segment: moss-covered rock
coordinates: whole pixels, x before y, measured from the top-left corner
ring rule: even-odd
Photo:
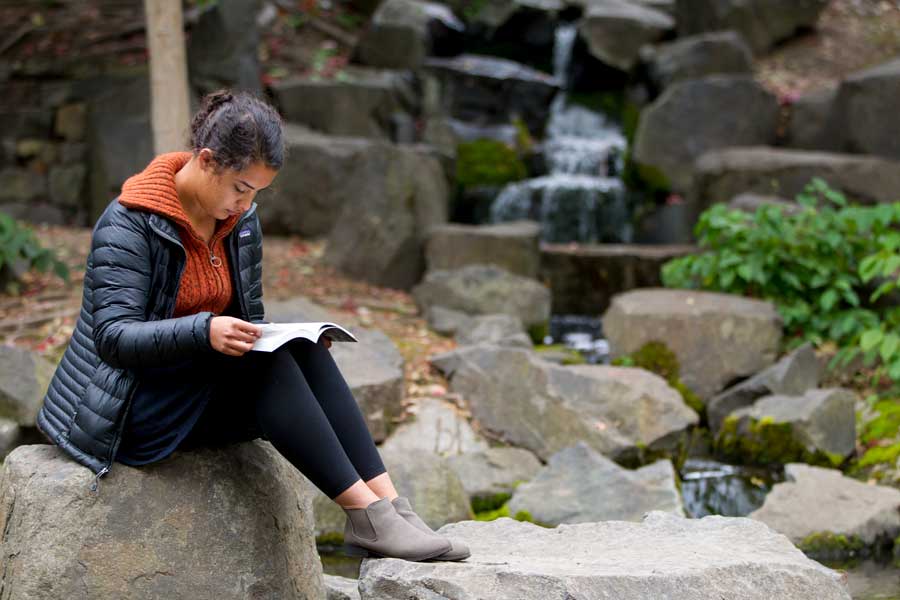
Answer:
[[[686,404],[703,416],[705,409],[703,401],[680,380],[680,368],[677,357],[663,342],[654,340],[646,343],[635,352],[629,355],[624,355],[614,360],[613,365],[639,367],[655,373],[663,378],[681,394]]]
[[[528,174],[524,163],[519,157],[515,150],[500,141],[488,139],[479,139],[474,141],[460,143],[457,148],[456,173],[457,183],[465,187],[481,185],[500,185],[526,178]]]
[[[716,453],[727,460],[758,465],[785,464],[791,462],[798,462],[829,467],[837,467],[845,461],[843,456],[818,449],[810,449],[800,442],[794,434],[793,427],[790,423],[778,422],[768,415],[758,419],[746,415],[742,416],[729,415],[724,421],[715,441]]]
[[[583,364],[587,362],[584,356],[576,350],[568,347],[563,344],[552,344],[548,345],[537,345],[533,348],[538,354],[550,359],[553,362],[557,362],[564,365]]]
[[[500,507],[496,509],[482,512],[475,512],[475,520],[484,521],[491,521],[503,517],[512,518],[519,521],[526,521],[547,528],[553,528],[554,525],[543,523],[536,521],[528,511],[524,510],[517,511],[516,515],[510,515],[509,510],[509,502],[507,501]]]
[[[867,551],[865,542],[858,536],[854,535],[837,534],[829,531],[812,533],[807,536],[796,546],[811,558],[818,560],[839,560],[853,558]]]

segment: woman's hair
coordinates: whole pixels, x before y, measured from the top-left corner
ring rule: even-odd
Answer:
[[[212,150],[216,164],[221,168],[229,168],[239,171],[256,162],[260,162],[275,170],[281,169],[284,161],[284,146],[282,134],[283,120],[272,106],[249,93],[241,91],[235,92],[223,89],[208,94],[202,99],[200,108],[193,118],[191,124],[190,145],[195,154],[205,147]]]

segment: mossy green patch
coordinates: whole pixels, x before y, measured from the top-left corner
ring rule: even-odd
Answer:
[[[480,139],[461,143],[457,146],[456,175],[457,183],[463,186],[492,185],[501,185],[523,179],[528,176],[527,169],[515,150],[498,140],[484,139]]]
[[[555,353],[559,353],[565,355],[561,363],[565,365],[584,364],[587,362],[583,355],[575,349],[569,348],[562,344],[552,344],[550,345],[537,345],[533,348],[538,354]]]
[[[521,510],[514,515],[510,515],[508,500],[500,507],[496,509],[482,512],[475,511],[475,520],[484,521],[491,521],[503,517],[512,518],[519,521],[526,521],[542,527],[553,528],[554,525],[543,523],[534,519],[529,511]]]
[[[318,545],[329,546],[338,546],[342,545],[344,541],[343,534],[334,532],[327,532],[329,533],[324,533],[316,537],[316,542]]]
[[[527,328],[527,332],[532,341],[536,345],[541,345],[549,333],[549,321],[533,324]]]
[[[829,467],[838,467],[845,461],[844,456],[816,449],[812,451],[796,439],[791,423],[777,422],[772,416],[764,416],[758,419],[748,416],[741,417],[729,415],[723,422],[715,441],[716,452],[725,459],[750,464],[761,465],[784,464],[790,462],[800,462]]]
[[[702,400],[680,380],[680,366],[676,355],[664,342],[653,340],[647,342],[632,354],[619,357],[612,361],[612,365],[639,367],[652,372],[662,377],[681,394],[684,402],[702,416],[705,411],[705,406]]]
[[[866,545],[860,537],[855,535],[848,536],[844,534],[839,534],[829,531],[812,533],[805,537],[797,546],[804,553],[814,558],[840,559],[853,557],[866,550]]]
[[[511,493],[498,493],[493,495],[481,496],[475,496],[471,498],[471,502],[472,508],[475,513],[485,513],[499,509],[511,499]]]

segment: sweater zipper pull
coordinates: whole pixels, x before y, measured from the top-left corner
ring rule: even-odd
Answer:
[[[214,255],[211,247],[208,246],[209,257],[211,264],[215,267],[219,267],[222,265],[222,261],[220,257]]]
[[[109,471],[109,467],[104,467],[96,474],[92,484],[90,487],[90,491],[94,492],[98,492],[99,486],[99,480],[103,475]]]

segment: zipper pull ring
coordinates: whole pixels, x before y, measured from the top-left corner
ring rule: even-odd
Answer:
[[[90,492],[98,492],[99,488],[99,481],[100,477],[106,473],[110,469],[107,467],[103,467],[95,476],[92,484],[90,487]]]

